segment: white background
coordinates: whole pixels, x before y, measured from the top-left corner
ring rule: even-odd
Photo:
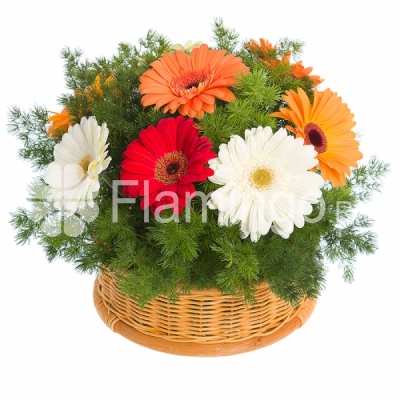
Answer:
[[[195,2],[177,0],[173,1],[29,1],[15,0],[2,7],[2,21],[0,25],[1,57],[1,158],[1,244],[2,254],[0,281],[0,398],[5,400],[118,399],[230,400],[243,399],[376,399],[395,400],[400,398],[399,378],[400,374],[400,315],[398,239],[399,215],[398,211],[399,161],[399,70],[398,13],[395,9],[395,1],[379,0],[349,1],[307,1],[243,2],[206,0]],[[306,41],[302,64],[314,67],[314,73],[326,79],[321,88],[329,87],[340,94],[355,115],[357,131],[362,134],[361,148],[367,160],[373,153],[392,164],[392,171],[385,181],[384,190],[361,210],[375,219],[375,230],[379,235],[379,251],[373,256],[357,258],[355,282],[351,285],[344,283],[336,266],[330,266],[326,288],[307,324],[282,341],[254,352],[229,357],[197,358],[168,355],[141,347],[110,331],[98,317],[92,301],[93,276],[77,274],[72,266],[60,261],[49,264],[37,244],[21,247],[14,244],[14,233],[8,222],[10,213],[20,205],[26,205],[26,187],[33,175],[29,164],[16,158],[20,143],[7,132],[7,108],[15,104],[26,110],[36,103],[56,112],[62,109],[55,99],[65,90],[60,52],[64,46],[84,48],[86,57],[111,56],[122,41],[134,44],[152,28],[165,35],[174,43],[199,40],[212,44],[211,23],[215,17],[222,17],[226,25],[241,34],[241,39],[264,38],[274,43],[283,36]]]

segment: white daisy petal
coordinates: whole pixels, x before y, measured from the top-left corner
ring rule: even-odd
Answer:
[[[249,155],[247,147],[244,141],[241,137],[237,135],[233,135],[233,136],[228,144],[228,148],[229,150],[232,148],[235,150],[232,152],[233,158],[234,156],[233,161],[236,161],[236,156],[239,162],[239,163],[243,163],[247,161]],[[232,141],[232,146],[229,145]]]
[[[235,173],[233,169],[229,169],[223,165],[217,165],[213,164],[215,165],[209,166],[215,171],[214,174],[209,179],[213,182],[221,185],[225,184],[233,179],[234,179]]]
[[[234,169],[235,165],[236,157],[232,159],[231,154],[227,151],[223,150],[219,152],[219,162],[224,165],[228,168],[230,169]]]
[[[108,168],[109,164],[111,160],[111,157],[110,156],[106,158],[102,163],[102,169],[103,171]]]
[[[70,157],[80,157],[84,153],[87,148],[86,142],[82,140],[78,140],[83,137],[83,133],[78,123],[72,127],[70,127],[68,131],[68,135],[63,135],[62,143],[59,143],[59,148],[69,152]]]
[[[251,154],[253,155],[260,153],[262,149],[259,147],[257,147],[257,142],[255,138],[255,135],[249,134],[248,134],[246,138],[246,143],[248,147]]]
[[[100,186],[99,181],[99,174],[107,168],[111,159],[105,150],[108,145],[105,145],[108,135],[108,130],[105,122],[100,128],[94,116],[87,119],[83,116],[81,123],[69,128],[68,133],[64,134],[60,143],[55,146],[54,151],[54,157],[55,161],[48,165],[45,175],[45,181],[52,187],[49,196],[49,201],[53,201],[55,208],[63,209],[67,214],[71,215],[75,213],[79,207],[83,207],[86,203],[93,208],[94,193],[98,191]]]
[[[52,163],[48,165],[47,169],[45,172],[45,181],[51,186],[55,188],[61,186],[59,182],[62,182],[62,176],[63,166],[57,162],[52,162]]]
[[[312,146],[304,145],[303,139],[296,139],[287,133],[286,129],[279,129],[274,135],[270,127],[246,129],[244,141],[239,135],[233,135],[228,143],[220,146],[218,158],[210,161],[210,166],[216,173],[208,179],[223,186],[212,193],[208,205],[210,209],[216,209],[220,211],[218,219],[219,224],[224,226],[241,221],[241,238],[250,236],[250,240],[256,241],[271,230],[287,239],[293,231],[295,225],[300,228],[304,226],[304,216],[312,212],[312,204],[317,203],[322,194],[320,190],[324,182],[321,176],[308,170],[316,165],[316,153]]]

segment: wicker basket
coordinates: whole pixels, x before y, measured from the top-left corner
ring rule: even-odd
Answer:
[[[288,335],[307,321],[315,306],[315,301],[304,299],[298,308],[294,308],[275,296],[266,283],[258,285],[256,296],[257,304],[250,307],[244,305],[241,297],[225,296],[216,290],[196,291],[180,296],[180,300],[172,304],[164,297],[160,296],[150,302],[142,309],[134,300],[124,295],[118,290],[118,281],[112,273],[102,271],[97,278],[94,287],[94,304],[101,318],[109,328],[130,340],[146,347],[168,353],[191,356],[217,356],[243,353],[275,343]]]

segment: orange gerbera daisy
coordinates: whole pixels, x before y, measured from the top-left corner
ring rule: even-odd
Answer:
[[[245,43],[245,45],[249,51],[263,60],[267,60],[271,58],[273,56],[275,58],[277,46],[276,45],[272,45],[268,40],[261,38],[260,39],[260,43],[259,43],[253,39],[249,40],[251,41],[247,43]]]
[[[54,139],[60,134],[67,132],[70,125],[72,125],[71,121],[74,117],[71,114],[70,115],[65,107],[61,112],[62,113],[57,113],[49,111],[50,113],[55,114],[48,118],[48,122],[52,123],[48,129],[47,134]]]
[[[277,58],[277,46],[262,38],[260,38],[260,43],[252,39],[247,43],[245,45],[249,51],[259,58],[260,61],[271,69],[275,69],[279,64],[284,63],[289,63],[291,54],[289,50],[282,59]]]
[[[280,64],[290,64],[291,53],[290,51],[286,52],[282,59],[277,58],[276,49],[277,51],[277,47],[275,44],[274,46],[267,40],[260,38],[260,43],[252,39],[247,43],[245,44],[248,50],[256,56],[259,57],[259,60],[268,67],[272,69],[276,69]],[[306,68],[302,65],[302,61],[299,61],[294,64],[291,64],[291,72],[294,77],[302,79],[305,78],[310,78],[316,86],[323,82],[323,79],[316,75],[310,75],[313,68],[311,67]]]
[[[248,67],[244,65],[241,59],[233,54],[225,55],[226,50],[210,50],[207,45],[203,44],[199,47],[194,49],[190,55],[178,50],[175,54],[164,54],[160,59],[155,61],[151,64],[152,68],[144,73],[140,78],[139,92],[143,95],[141,102],[145,107],[154,104],[156,109],[163,107],[161,111],[173,113],[177,111],[183,116],[187,115],[192,118],[201,118],[205,112],[210,113],[214,112],[215,98],[230,102],[234,100],[235,96],[228,88],[237,82],[236,75],[248,72]]]
[[[296,77],[301,79],[304,78],[309,78],[313,81],[314,85],[315,86],[316,86],[323,82],[325,80],[318,77],[320,76],[314,75],[310,75],[310,72],[311,74],[313,68],[312,67],[308,67],[306,68],[302,65],[302,61],[298,61],[293,65],[292,74]]]
[[[328,89],[322,92],[314,91],[314,101],[312,105],[304,90],[299,88],[297,93],[291,90],[283,97],[289,108],[280,108],[279,112],[271,113],[272,116],[286,119],[294,124],[295,128],[289,125],[285,127],[299,137],[303,137],[306,144],[312,144],[318,153],[317,157],[319,161],[318,167],[321,171],[323,178],[330,181],[333,186],[343,186],[346,182],[345,175],[350,176],[350,167],[357,167],[357,161],[362,158],[362,153],[358,150],[359,144],[355,139],[355,133],[351,130],[356,124],[353,120],[354,115],[350,111],[348,107],[337,94]]]

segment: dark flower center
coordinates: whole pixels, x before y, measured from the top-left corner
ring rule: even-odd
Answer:
[[[172,151],[174,152],[167,153],[161,158],[158,161],[155,168],[155,178],[160,181],[166,184],[173,184],[179,181],[180,178],[186,173],[187,169],[188,160],[182,152],[176,151]]]
[[[315,149],[318,153],[322,153],[326,151],[327,147],[327,139],[322,129],[316,124],[312,123],[308,123],[305,127],[304,132],[306,137],[305,138],[305,144],[309,144],[313,145]]]
[[[189,90],[193,88],[197,88],[200,84],[205,82],[211,78],[212,74],[203,69],[199,71],[191,71],[187,72],[180,76],[174,78],[171,82],[171,88],[176,92],[182,91]]]
[[[177,173],[179,170],[180,165],[179,162],[171,162],[166,168],[166,172],[168,175],[172,175]]]

